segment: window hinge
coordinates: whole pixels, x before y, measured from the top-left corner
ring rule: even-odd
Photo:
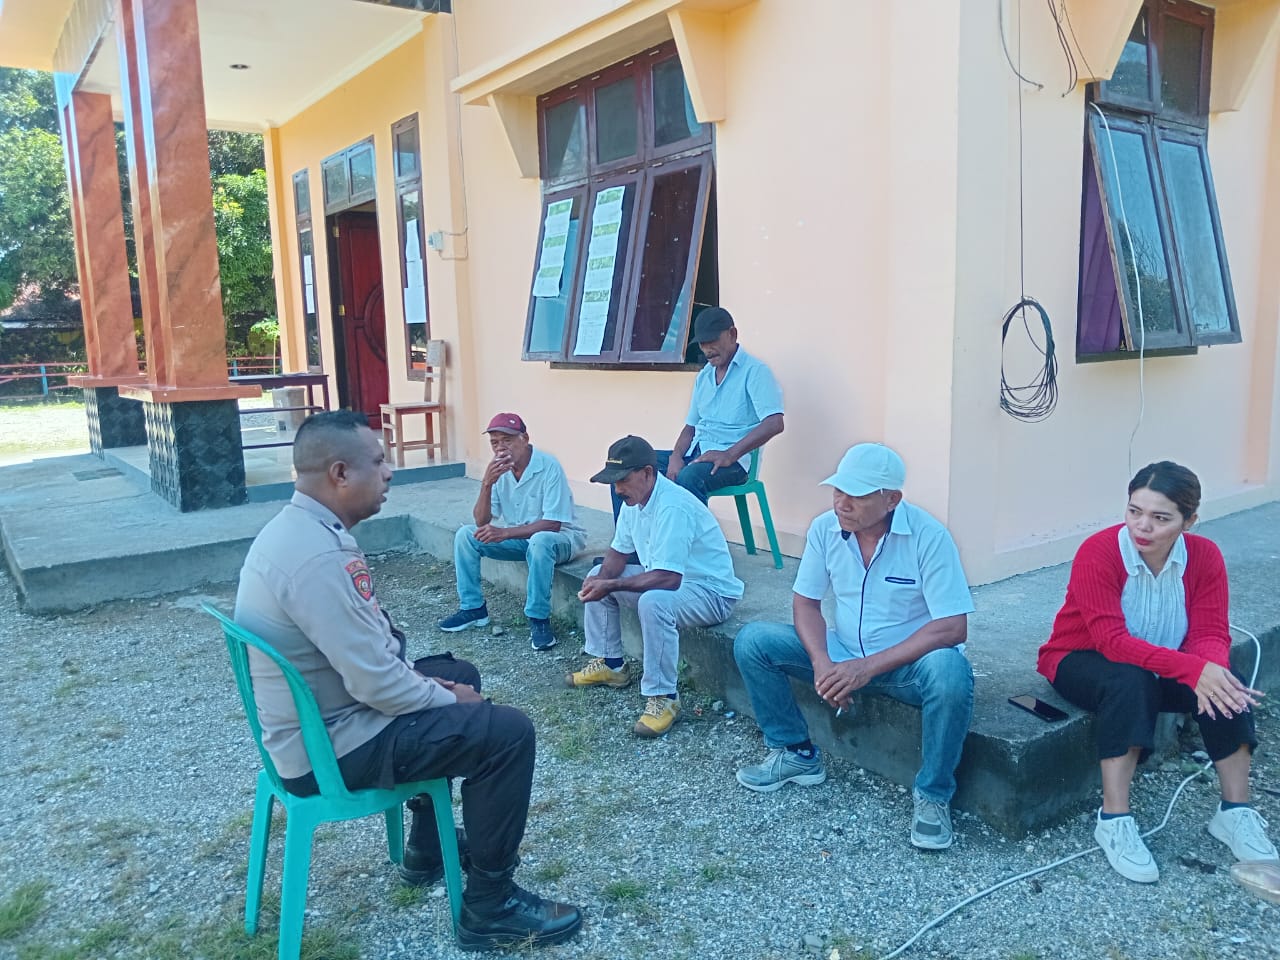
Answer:
[[[334,238],[338,238],[340,234],[340,228],[336,225],[332,227],[332,235]]]
[[[338,315],[341,317],[345,317],[345,307],[343,304],[339,304],[338,309]]]

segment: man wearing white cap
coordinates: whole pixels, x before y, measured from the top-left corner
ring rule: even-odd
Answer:
[[[761,622],[746,624],[735,638],[735,656],[770,754],[760,764],[740,768],[736,778],[746,788],[769,793],[789,782],[804,786],[823,783],[827,773],[791,691],[789,676],[812,682],[819,696],[835,710],[849,709],[853,693],[863,688],[922,708],[922,765],[915,780],[911,844],[923,849],[944,849],[953,842],[949,804],[955,790],[955,772],[972,715],[973,675],[962,649],[973,604],[955,544],[945,527],[925,511],[901,499],[906,470],[900,456],[884,445],[865,442],[850,449],[824,484],[833,487],[833,508],[811,522],[793,590],[793,626]],[[834,630],[825,621],[820,604],[829,590],[834,594],[836,610]]]

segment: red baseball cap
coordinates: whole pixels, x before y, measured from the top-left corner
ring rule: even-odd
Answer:
[[[492,418],[484,432],[485,433],[499,432],[510,435],[527,434],[527,428],[523,420],[519,415],[512,413],[499,413]]]

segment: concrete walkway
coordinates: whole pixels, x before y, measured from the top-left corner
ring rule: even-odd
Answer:
[[[161,594],[235,579],[251,539],[279,508],[279,503],[254,503],[222,510],[182,514],[138,486],[137,480],[88,454],[0,468],[0,529],[6,561],[28,609],[48,613],[82,608],[110,600]],[[977,677],[975,715],[965,749],[956,804],[1014,837],[1076,811],[1096,794],[1097,767],[1093,759],[1091,720],[1061,701],[1034,671],[1035,654],[1064,595],[1068,567],[1062,564],[977,588],[967,647]],[[1280,549],[1280,502],[1203,524],[1200,532],[1219,542],[1232,576],[1232,623],[1258,634],[1264,650],[1259,684],[1265,689],[1280,677]],[[681,638],[686,682],[724,699],[732,709],[751,712],[732,657],[732,638],[744,621],[789,619],[795,559],[776,571],[766,550],[750,557],[734,546],[734,566],[748,588],[731,621],[714,629],[688,632]],[[859,697],[852,712],[838,719],[807,687],[796,686],[816,743],[902,784],[911,783],[919,758],[919,712],[878,696]],[[451,560],[454,530],[469,519],[478,485],[465,477],[395,485],[381,514],[357,527],[358,540],[369,553],[408,548]],[[609,515],[586,509],[582,518],[590,540],[582,556],[557,569],[553,602],[557,615],[581,621],[581,607],[575,596],[593,556],[602,554],[612,531]],[[1008,696],[1029,693],[1063,706],[1071,718],[1049,725],[1007,704]],[[524,591],[524,564],[484,562],[485,578],[519,594]],[[1253,667],[1252,642],[1236,639],[1236,666],[1246,672]],[[629,653],[640,652],[634,616],[624,622]]]

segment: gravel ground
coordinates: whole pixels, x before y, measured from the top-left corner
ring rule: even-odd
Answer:
[[[642,701],[637,691],[563,689],[561,675],[581,660],[573,624],[560,624],[561,645],[547,654],[529,650],[519,602],[507,595],[490,595],[493,626],[446,638],[430,626],[455,606],[450,567],[420,557],[390,554],[373,560],[379,596],[409,631],[413,656],[448,648],[480,665],[494,699],[526,708],[539,728],[539,755],[520,880],[543,894],[583,905],[587,921],[575,941],[538,952],[549,958],[693,957],[782,958],[820,955],[831,960],[883,957],[935,914],[996,881],[1060,857],[1091,839],[1091,812],[1019,842],[1006,842],[969,816],[957,816],[957,846],[940,854],[916,852],[906,841],[910,803],[906,791],[843,761],[830,762],[827,784],[757,796],[736,785],[733,770],[762,756],[762,742],[750,719],[731,717],[697,689],[685,687],[686,717],[666,739],[642,743],[628,734]],[[50,620],[21,613],[10,583],[0,584],[0,643],[10,667],[0,678],[6,737],[0,751],[0,958],[147,957],[274,957],[270,921],[253,941],[238,934],[256,759],[232,684],[219,633],[197,605],[208,597],[229,607],[232,589],[113,604]],[[1280,958],[1280,908],[1249,896],[1228,875],[1229,853],[1202,830],[1217,795],[1213,786],[1197,781],[1182,795],[1170,826],[1151,842],[1164,878],[1148,887],[1115,876],[1098,853],[979,901],[922,938],[905,956],[925,958],[1108,958]],[[376,820],[322,827],[317,836],[309,903],[307,957],[461,957],[449,939],[443,890],[419,891],[397,884]],[[1134,799],[1141,824],[1155,825],[1181,776],[1175,761],[1143,771]],[[1254,772],[1258,808],[1280,825],[1280,763],[1262,750]],[[278,891],[281,829],[275,831],[266,889]],[[1264,739],[1274,734],[1280,714],[1269,706],[1261,718]],[[17,893],[27,894],[30,910],[16,909]]]

